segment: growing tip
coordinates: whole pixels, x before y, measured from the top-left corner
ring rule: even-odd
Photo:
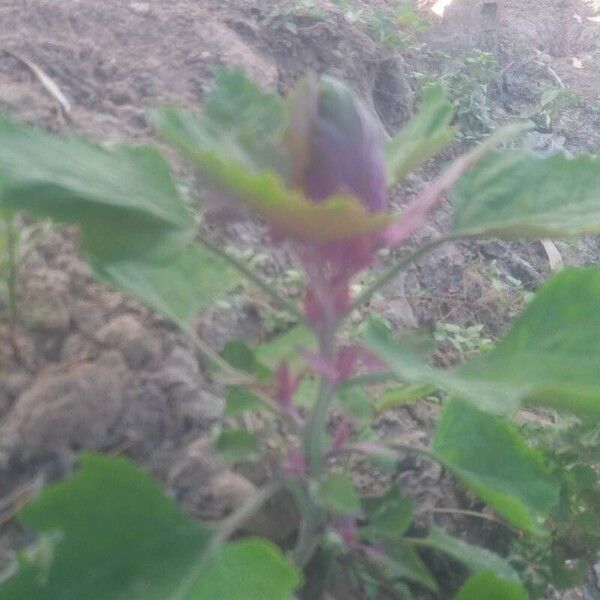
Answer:
[[[378,119],[365,103],[343,83],[331,77],[323,77],[319,80],[312,76],[302,80],[290,97],[290,117],[285,142],[292,161],[292,183],[303,190],[311,200],[318,202],[338,194],[349,194],[359,199],[370,212],[381,212],[387,209],[387,199],[382,127]]]

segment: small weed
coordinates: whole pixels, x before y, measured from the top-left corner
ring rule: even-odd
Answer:
[[[380,10],[374,11],[372,15],[366,18],[364,24],[371,37],[376,41],[389,48],[397,50],[404,50],[409,48],[414,42],[417,35],[429,26],[428,22],[423,20],[411,9],[405,6],[401,6],[391,10]]]
[[[463,54],[456,59],[444,53],[439,53],[443,71],[438,75],[431,75],[415,74],[421,83],[422,90],[431,85],[442,85],[447,91],[449,98],[453,101],[456,110],[455,121],[458,125],[459,135],[463,140],[478,140],[487,135],[494,129],[489,100],[490,87],[499,80],[501,72],[498,63],[492,54],[478,50],[473,50]]]
[[[600,535],[597,525],[600,513],[600,425],[593,420],[586,421],[571,417],[564,417],[554,426],[529,425],[523,429],[529,438],[530,444],[543,450],[550,459],[550,466],[562,481],[560,502],[552,518],[552,535],[547,537],[516,538],[511,547],[510,560],[519,571],[533,597],[543,596],[549,584],[560,590],[574,586],[583,579],[591,566],[597,559],[600,552]]]
[[[375,41],[388,48],[396,50],[404,50],[412,48],[418,34],[429,27],[429,22],[421,18],[418,13],[409,6],[403,4],[392,8],[369,10],[359,7],[347,0],[338,0],[334,2],[343,11],[345,19],[350,23],[360,25],[369,35]]]
[[[557,86],[544,86],[541,91],[538,104],[524,114],[524,116],[533,120],[543,129],[551,131],[555,130],[560,126],[561,120],[565,112],[569,108],[574,108],[580,106],[582,100],[569,89]]]
[[[518,296],[517,309],[530,302],[534,298],[534,293],[526,289],[522,281],[501,269],[496,260],[478,266],[477,271],[489,281],[492,289],[498,292],[500,300],[505,299],[505,302],[501,302],[503,311],[511,315],[515,312],[515,294]]]
[[[363,23],[366,17],[366,12],[364,8],[357,6],[351,2],[347,0],[334,0],[334,4],[340,8],[343,12],[344,17],[348,22],[352,24],[359,23]]]
[[[317,8],[313,0],[293,0],[286,3],[274,14],[269,16],[266,20],[267,26],[273,29],[283,28],[295,35],[298,33],[298,26],[295,20],[299,17],[308,17],[316,21],[324,21],[327,17],[322,11]]]
[[[493,341],[484,335],[484,328],[483,324],[464,327],[450,323],[439,322],[435,324],[434,338],[440,345],[447,344],[460,353],[462,359],[474,354],[490,350],[493,346]]]

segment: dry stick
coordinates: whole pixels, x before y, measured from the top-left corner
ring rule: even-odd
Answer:
[[[555,81],[562,89],[566,89],[565,85],[554,69],[548,65],[540,61],[535,61],[538,65],[543,66],[546,68]]]
[[[235,533],[248,519],[259,511],[267,501],[283,488],[282,484],[278,482],[271,482],[260,489],[246,502],[218,524],[217,532],[211,540],[208,552],[215,550]]]
[[[56,100],[66,121],[73,122],[70,115],[71,109],[71,104],[54,80],[49,76],[36,64],[25,57],[14,51],[4,48],[2,52],[16,59],[30,70],[49,94]]]
[[[111,457],[117,457],[125,452],[139,440],[133,439],[125,440],[110,450],[107,454]]]
[[[0,515],[0,526],[1,526],[11,521],[19,512],[33,497],[34,493],[32,493],[19,499],[6,513]]]
[[[559,251],[554,242],[548,239],[541,239],[540,242],[547,256],[551,272],[552,271],[556,271],[562,268],[564,264],[563,258]]]
[[[221,521],[216,532],[209,542],[205,549],[199,554],[196,565],[184,579],[179,586],[177,591],[171,596],[171,600],[183,600],[187,598],[189,593],[202,569],[205,560],[224,543],[254,514],[258,512],[266,502],[282,488],[281,484],[273,482],[265,486],[259,490],[245,503],[238,508],[230,515]]]
[[[6,497],[0,499],[0,526],[10,521],[19,511],[23,506],[29,502],[42,487],[44,483],[44,478],[40,473],[24,484],[20,486]]]
[[[257,384],[256,379],[249,374],[239,370],[231,365],[203,340],[189,327],[185,326],[181,328],[197,351],[216,366],[220,370],[230,377],[226,382],[229,385],[250,385]]]

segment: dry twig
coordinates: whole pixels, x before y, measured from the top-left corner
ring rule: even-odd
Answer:
[[[45,89],[57,102],[61,110],[62,115],[67,121],[72,122],[71,114],[71,104],[54,80],[41,69],[37,64],[18,53],[14,51],[5,48],[1,50],[6,54],[14,58],[28,68],[34,75]]]

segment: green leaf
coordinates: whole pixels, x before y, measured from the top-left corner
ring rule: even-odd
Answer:
[[[316,349],[316,342],[314,334],[308,326],[304,325],[297,325],[267,342],[257,347],[255,351],[257,361],[265,367],[274,372],[281,361],[287,361],[292,368],[305,365],[305,362],[298,350],[300,349],[311,350]]]
[[[287,361],[292,369],[304,366],[305,362],[298,349],[312,350],[316,348],[316,343],[313,332],[305,325],[297,325],[253,349],[249,348],[244,342],[237,340],[228,343],[223,352],[223,356],[232,366],[250,373],[254,373],[261,369],[274,373],[281,361]]]
[[[410,404],[436,391],[436,387],[429,384],[419,384],[390,388],[383,391],[376,402],[375,409],[377,413]]]
[[[335,512],[351,514],[358,513],[361,507],[359,497],[350,478],[343,474],[339,473],[331,473],[320,487],[318,493],[318,498],[321,504],[327,508]]]
[[[544,158],[525,151],[493,152],[464,175],[453,188],[454,218],[452,232],[461,235],[481,235],[514,238],[532,238],[572,236],[600,232],[600,159],[584,155],[571,159],[559,154]]]
[[[528,600],[528,596],[525,590],[521,584],[515,581],[509,581],[499,578],[492,572],[487,571],[470,577],[462,587],[454,598],[456,600]]]
[[[153,123],[166,139],[178,147],[191,162],[208,186],[247,205],[266,221],[282,233],[308,242],[322,242],[346,239],[381,230],[391,223],[395,217],[387,214],[371,214],[357,199],[347,196],[336,196],[318,204],[312,203],[299,192],[288,188],[275,168],[268,168],[253,162],[254,155],[248,153],[235,137],[228,136],[225,131],[215,131],[212,123],[206,123],[185,111],[173,108],[167,108],[154,112]]]
[[[259,438],[254,434],[242,429],[226,429],[220,434],[215,443],[215,450],[228,461],[234,463],[257,458],[261,455],[262,450]]]
[[[442,370],[433,368],[416,352],[407,344],[399,340],[392,339],[389,330],[377,323],[371,323],[364,334],[364,341],[394,372],[403,383],[411,385],[432,385],[450,390],[457,394],[463,395],[469,398],[475,396],[474,401],[493,409],[500,410],[504,407],[504,396],[498,401],[495,397],[490,400],[484,395],[487,390],[484,384],[476,389],[477,395],[451,370]]]
[[[255,351],[244,342],[240,340],[233,340],[228,342],[227,342],[221,354],[222,358],[232,366],[237,369],[251,374],[255,374],[259,367],[255,355]]]
[[[369,539],[376,541],[386,540],[391,541],[398,541],[405,534],[413,519],[413,504],[411,499],[394,486],[386,494],[379,498],[363,501],[368,520],[368,525],[360,530]]]
[[[228,544],[205,561],[202,577],[199,577],[186,597],[193,600],[291,600],[293,591],[300,584],[300,576],[293,566],[287,562],[279,550],[271,544],[262,540],[251,539]]]
[[[397,473],[398,466],[398,462],[399,462],[397,458],[393,458],[387,455],[370,453],[372,454],[365,456],[365,459],[381,472],[386,473],[392,476]]]
[[[204,115],[205,123],[211,123],[214,130],[219,132],[225,131],[231,136],[235,136],[241,143],[250,145],[250,150],[255,149],[257,144],[266,145],[277,141],[283,130],[285,113],[283,101],[278,95],[267,93],[246,77],[241,69],[224,69],[218,72],[214,88],[204,104]]]
[[[391,579],[399,579],[411,581],[418,583],[433,591],[438,591],[438,586],[433,576],[417,552],[412,544],[396,542],[385,549],[385,554],[382,563],[383,570],[386,576]]]
[[[219,597],[237,600],[272,598],[279,600],[288,600],[300,580],[295,568],[284,560],[280,552],[267,543],[252,540],[223,546],[215,552],[207,552],[213,530],[188,517],[168,498],[150,476],[124,459],[85,454],[80,457],[81,466],[74,476],[47,488],[20,512],[19,518],[26,526],[40,535],[39,542],[18,556],[18,570],[0,583],[0,600],[78,600],[86,598],[97,600],[162,600],[166,598],[182,600],[214,600]],[[213,594],[220,584],[229,593],[223,597]],[[253,589],[245,589],[249,581]]]
[[[539,404],[567,410],[596,413],[600,412],[600,371],[597,367],[600,357],[600,315],[596,308],[600,290],[600,268],[595,267],[582,269],[566,269],[553,277],[545,284],[515,323],[505,338],[489,353],[468,363],[461,368],[460,374],[463,378],[496,381],[510,387],[524,399],[527,404]]]
[[[565,410],[598,414],[600,410],[600,371],[597,367],[600,361],[600,312],[596,310],[597,300],[600,295],[600,268],[593,267],[582,269],[566,269],[554,276],[542,287],[503,340],[488,352],[455,369],[449,370],[434,369],[419,356],[403,344],[391,340],[387,331],[378,327],[369,327],[365,336],[367,343],[396,373],[401,380],[411,384],[428,383],[442,388],[482,409],[500,413],[511,413],[523,404],[550,406]]]
[[[224,414],[225,418],[239,415],[248,412],[256,412],[261,410],[264,406],[260,398],[259,398],[247,388],[239,386],[234,386],[227,391],[226,404]]]
[[[212,252],[191,245],[181,253],[162,261],[131,260],[118,262],[91,261],[92,266],[98,278],[118,289],[131,295],[148,306],[172,319],[176,323],[185,327],[191,318],[223,297],[239,283],[239,276],[235,270]]]
[[[353,420],[359,425],[371,425],[373,418],[373,401],[362,390],[352,387],[353,388],[339,389],[337,392],[338,403],[341,409]]]
[[[518,575],[511,565],[503,558],[484,548],[470,544],[446,534],[443,530],[435,526],[431,526],[429,536],[419,541],[419,545],[427,546],[440,551],[466,566],[469,570],[476,574],[484,572],[491,571],[499,578],[511,581],[519,581]]]
[[[402,180],[407,173],[414,170],[427,160],[436,154],[452,140],[455,130],[450,125],[454,112],[452,104],[445,98],[442,86],[431,86],[424,93],[421,106],[417,115],[399,132],[387,143],[385,151],[387,179],[390,186]]]
[[[314,405],[318,393],[319,385],[318,379],[307,374],[302,380],[293,400],[295,406],[307,409],[311,409]]]
[[[125,598],[165,599],[176,588],[179,581],[185,576],[210,539],[212,531],[187,517],[167,498],[150,476],[123,459],[86,454],[80,458],[81,468],[73,477],[45,489],[41,495],[20,512],[19,518],[26,526],[40,534],[59,532],[49,566],[22,556],[22,569],[0,586],[0,600],[65,600],[85,598],[110,599]]]
[[[514,427],[503,419],[478,410],[461,401],[452,399],[445,404],[433,444],[433,452],[458,478],[509,521],[518,527],[533,533],[544,534],[543,524],[558,501],[558,486],[545,467],[542,453],[527,446]]]
[[[135,148],[123,146],[108,150],[80,138],[73,137],[62,139],[35,129],[14,124],[4,119],[0,119],[0,208],[4,211],[26,210],[35,217],[52,219],[59,222],[78,225],[81,231],[81,242],[85,251],[91,255],[113,260],[141,256],[164,256],[180,248],[191,235],[194,223],[172,180],[167,163],[157,151],[148,147]]]
[[[159,130],[170,118],[172,127],[162,132],[177,146],[190,158],[195,157],[195,150],[213,151],[221,156],[254,172],[268,170],[283,171],[287,166],[281,162],[281,155],[277,147],[285,124],[284,103],[278,95],[267,93],[250,80],[238,69],[223,69],[218,73],[213,89],[205,101],[201,118],[183,109],[167,108],[154,111],[151,116]]]

